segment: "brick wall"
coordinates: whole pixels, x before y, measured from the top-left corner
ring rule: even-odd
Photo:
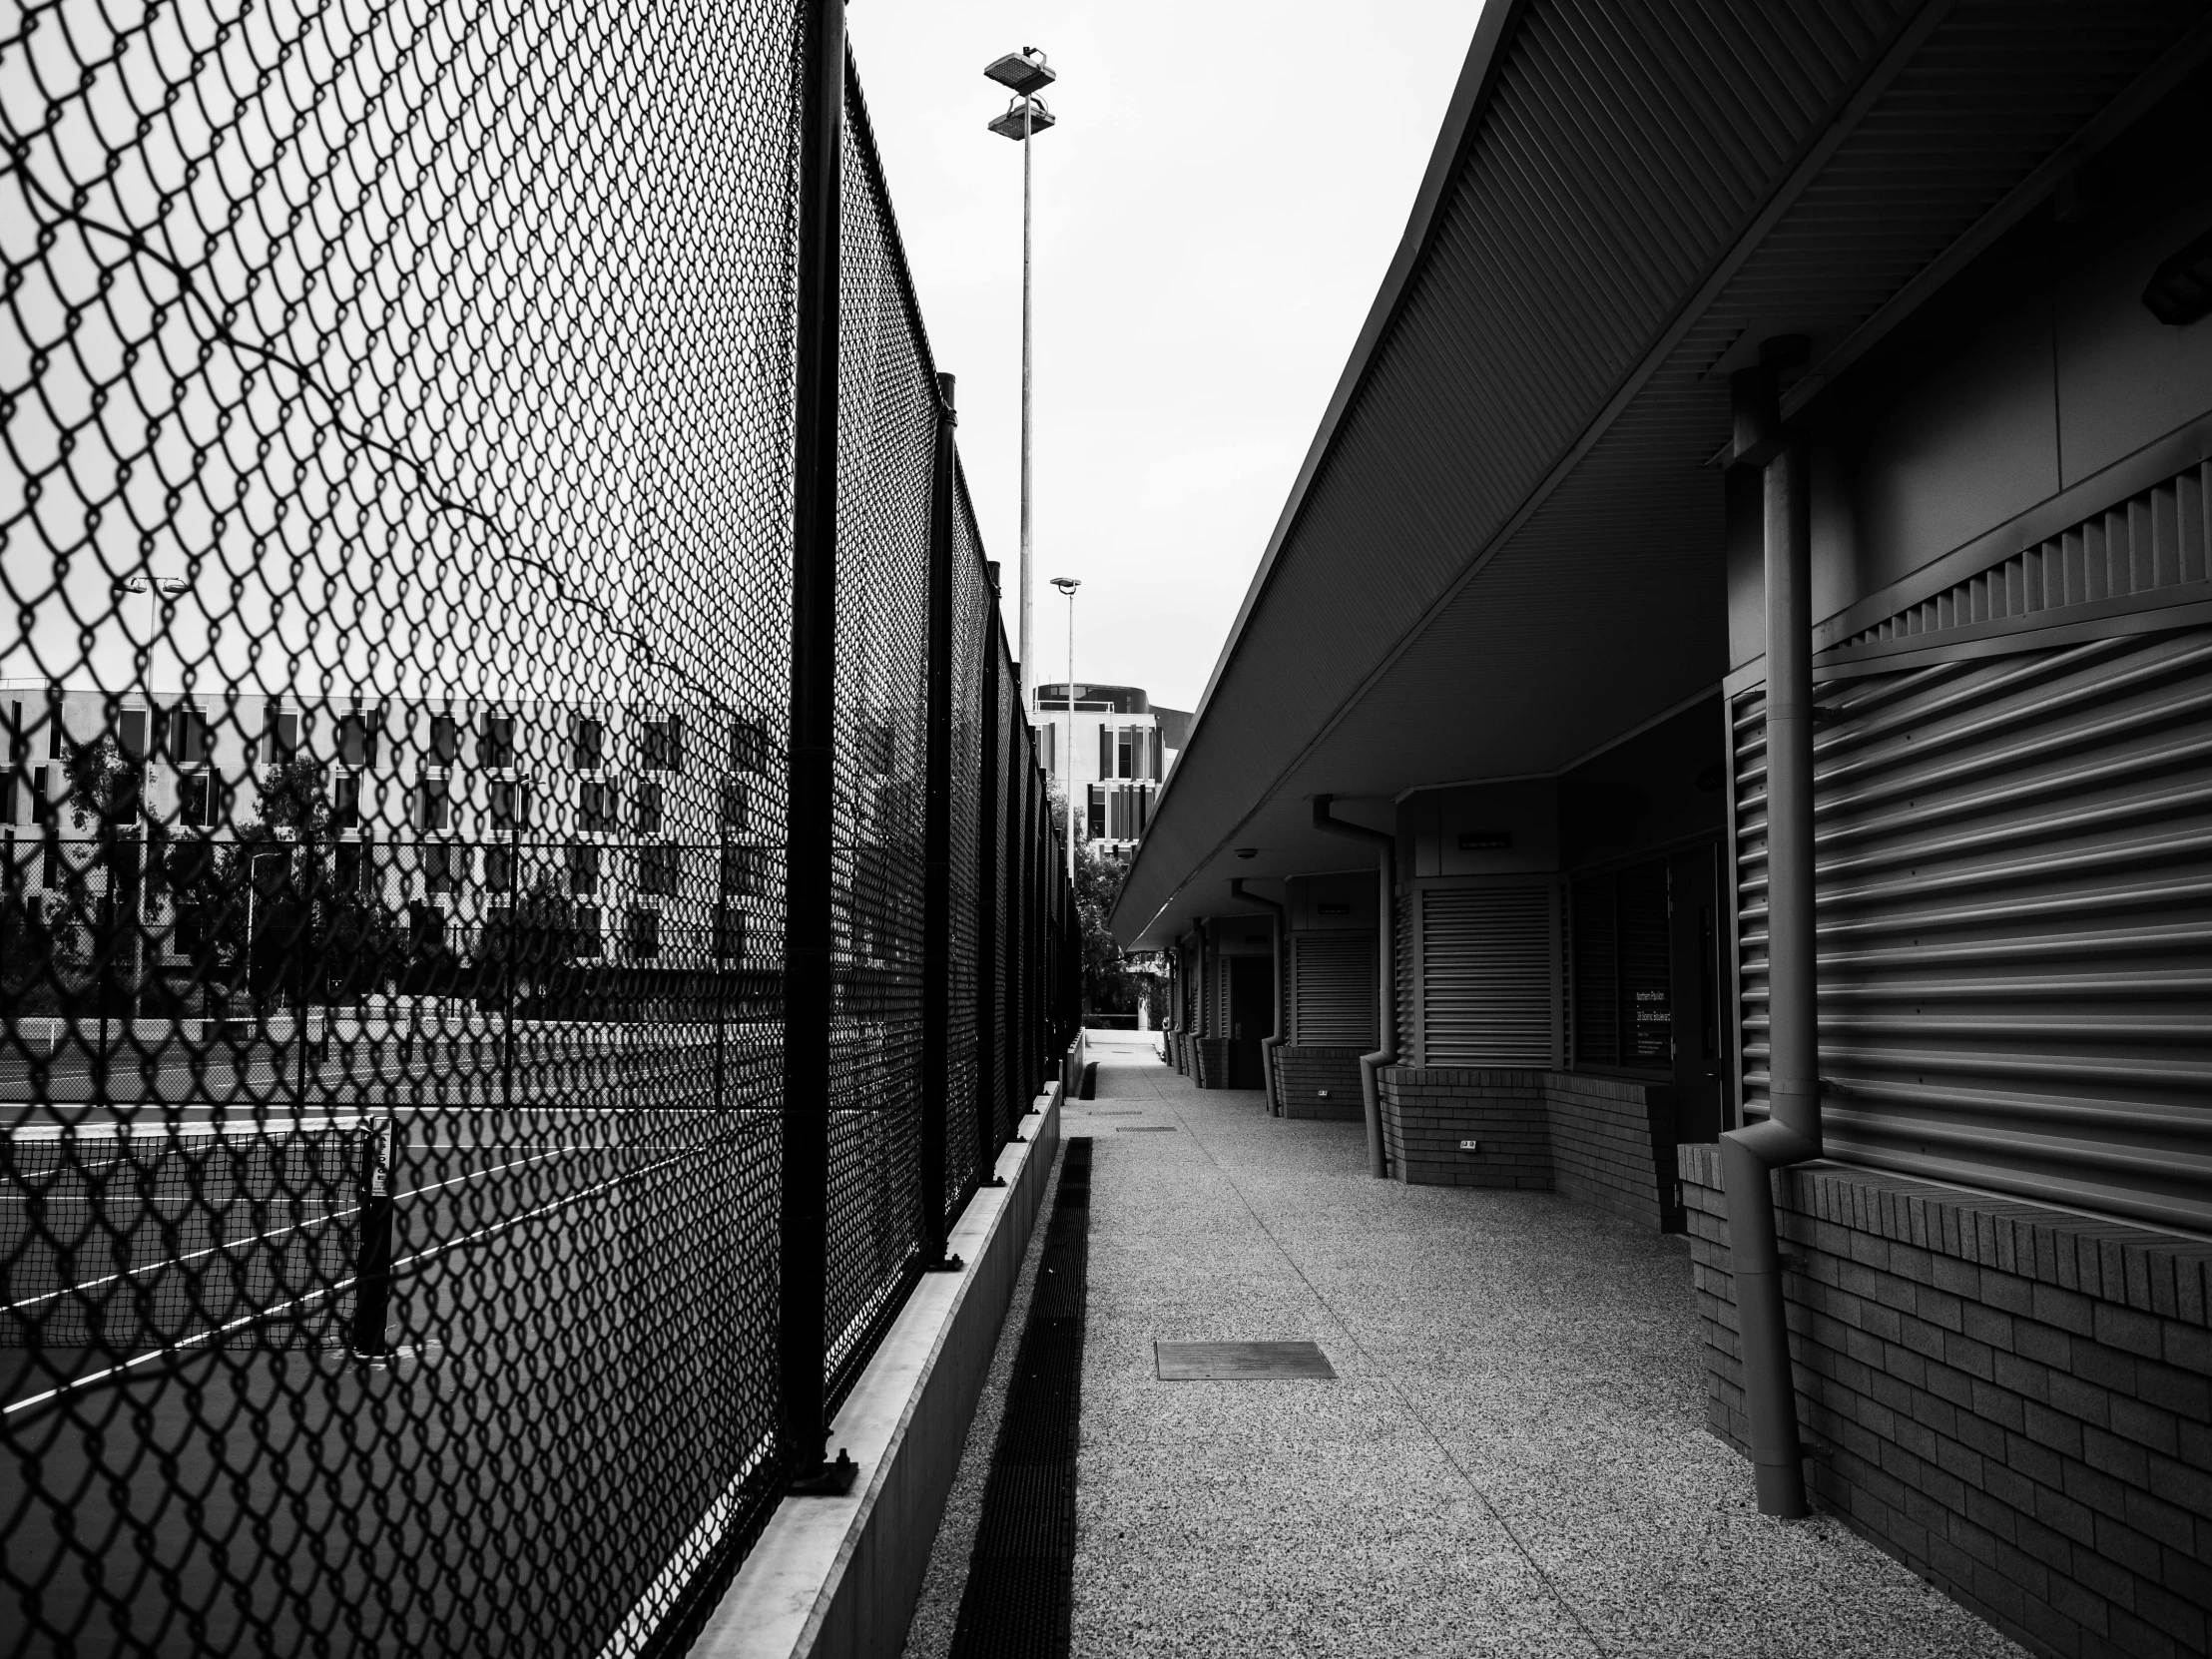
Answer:
[[[1553,1185],[1553,1165],[1543,1072],[1525,1070],[1412,1068],[1397,1067],[1382,1071],[1380,1096],[1385,1149],[1393,1178],[1409,1183],[1547,1190]],[[1477,1143],[1471,1152],[1461,1144],[1469,1139]]]
[[[1365,1050],[1354,1047],[1299,1046],[1287,1045],[1277,1050],[1278,1101],[1286,1118],[1363,1121],[1365,1117],[1358,1060]]]
[[[1662,1182],[1658,1155],[1672,1148],[1653,1146],[1651,1085],[1610,1078],[1539,1070],[1398,1067],[1383,1071],[1382,1110],[1385,1144],[1395,1178],[1411,1183],[1549,1189],[1656,1232],[1678,1223],[1672,1212],[1673,1173],[1670,1165]],[[1480,1149],[1468,1154],[1458,1144],[1471,1138]]]
[[[1192,1041],[1196,1063],[1196,1086],[1203,1089],[1226,1088],[1231,1068],[1230,1039],[1223,1037],[1201,1036]]]
[[[1682,1224],[1672,1201],[1675,1175],[1671,1144],[1654,1145],[1652,1085],[1601,1076],[1557,1072],[1544,1074],[1550,1115],[1553,1186],[1564,1196],[1606,1209],[1622,1219],[1652,1231],[1679,1230]]]
[[[1778,1215],[1801,1422],[1813,1451],[1807,1470],[1817,1500],[1959,1601],[2036,1650],[2085,1659],[2156,1659],[2208,1651],[2212,1602],[2212,1334],[2206,1327],[2212,1244],[1834,1164],[1780,1171]],[[1717,1147],[1685,1146],[1679,1153],[1706,1348],[1709,1426],[1744,1450],[1740,1366]]]

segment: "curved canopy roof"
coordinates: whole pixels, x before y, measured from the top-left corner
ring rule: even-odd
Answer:
[[[1550,774],[1716,686],[1726,669],[1720,475],[1708,464],[1729,437],[1726,374],[1760,337],[1811,334],[1815,359],[1790,396],[1800,405],[2202,58],[2212,40],[2201,5],[2130,0],[2085,7],[2059,0],[1489,0],[1403,240],[1259,567],[1112,918],[1124,944],[1159,948],[1200,915],[1236,909],[1227,881],[1356,864],[1357,848],[1309,828],[1312,795],[1352,797],[1339,815],[1386,824],[1388,799],[1426,785]]]

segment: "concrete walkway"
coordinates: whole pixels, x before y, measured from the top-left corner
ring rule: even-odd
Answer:
[[[1704,1430],[1699,1349],[1686,1249],[1547,1195],[1408,1187],[1368,1177],[1361,1126],[1268,1119],[1258,1093],[1197,1090],[1154,1057],[1149,1036],[1094,1033],[1101,1098],[1067,1104],[1065,1133],[1096,1137],[1073,1635],[1076,1655],[2014,1655],[2021,1651],[1829,1518],[1782,1524],[1753,1511],[1749,1465]],[[1160,1382],[1155,1340],[1317,1341],[1340,1374],[1336,1382]],[[956,1602],[966,1546],[949,1523],[924,1606]],[[987,1411],[972,1432],[967,1479],[979,1479],[996,1429]],[[909,1654],[930,1650],[941,1615],[918,1619]]]

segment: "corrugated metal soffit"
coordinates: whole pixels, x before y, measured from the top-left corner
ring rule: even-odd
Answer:
[[[1418,940],[1420,1064],[1432,1067],[1549,1067],[1553,1057],[1553,987],[1555,952],[1555,894],[1551,884],[1519,884],[1478,887],[1430,888],[1411,895],[1419,910],[1404,937]]]
[[[1829,724],[1816,747],[1822,1103],[1831,1157],[2193,1230],[2212,1231],[2212,630],[2195,627],[1832,682],[1821,693]],[[1763,1116],[1767,1078],[1764,695],[1756,688],[1733,701],[1743,1088],[1746,1116]]]
[[[1292,966],[1295,1041],[1302,1046],[1375,1048],[1378,1037],[1376,938],[1364,932],[1316,932],[1293,933]]]

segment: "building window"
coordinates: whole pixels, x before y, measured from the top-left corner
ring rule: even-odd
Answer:
[[[767,730],[760,722],[742,717],[734,719],[732,726],[730,764],[734,771],[765,776],[770,771],[771,749]]]
[[[219,782],[211,771],[203,769],[180,774],[177,782],[179,823],[188,828],[211,829],[219,827],[224,816],[225,803]]]
[[[297,711],[285,710],[272,706],[267,712],[267,728],[268,758],[273,765],[288,762],[297,755],[299,744],[299,715]]]
[[[587,843],[573,843],[567,849],[570,893],[584,897],[597,892],[600,869],[600,847]]]
[[[573,954],[580,959],[597,959],[603,953],[602,912],[597,905],[578,905],[574,911],[574,927]]]
[[[486,769],[505,770],[515,766],[515,718],[506,716],[485,716],[482,724],[477,753],[478,764]]]
[[[132,709],[122,711],[118,718],[118,745],[123,756],[134,762],[143,762],[147,757],[148,735],[148,711]]]
[[[179,707],[168,711],[165,751],[172,763],[178,766],[204,765],[210,758],[214,747],[212,731],[202,711],[189,707]]]
[[[1048,722],[1036,728],[1036,735],[1038,746],[1038,766],[1049,776],[1057,776],[1058,770],[1056,759],[1057,734],[1058,728],[1056,724]]]
[[[725,830],[744,830],[750,826],[750,792],[744,784],[735,780],[725,780],[721,786],[718,807],[718,817],[720,828]]]
[[[680,772],[682,768],[682,730],[680,718],[673,717],[643,720],[641,728],[641,758],[645,771]]]
[[[1108,832],[1107,789],[1102,786],[1094,785],[1088,789],[1087,834],[1092,839],[1106,838]]]
[[[527,802],[524,786],[518,782],[494,781],[488,787],[487,800],[492,827],[499,832],[510,835],[527,822]]]
[[[334,831],[357,829],[360,824],[360,778],[359,774],[340,771],[333,776],[328,826]]]
[[[485,848],[485,885],[491,890],[497,892],[511,892],[516,884],[516,857],[513,848],[499,843],[490,843]]]
[[[341,764],[356,771],[374,766],[377,751],[375,727],[370,716],[355,712],[340,718],[337,729],[337,748]]]
[[[604,764],[604,723],[596,718],[577,716],[571,721],[571,761],[574,769],[583,772],[597,772]]]
[[[638,883],[641,891],[659,894],[675,894],[679,887],[680,863],[680,848],[674,845],[661,844],[641,846],[638,853]]]
[[[859,722],[853,734],[856,765],[865,772],[888,777],[895,769],[895,735],[891,724],[878,721]]]
[[[1667,865],[1663,859],[1574,881],[1571,885],[1573,1034],[1576,1064],[1647,1070],[1667,1069],[1672,1063],[1671,963],[1669,954]]]
[[[423,848],[423,862],[426,891],[430,893],[454,893],[467,882],[473,863],[473,848],[467,844],[433,843]]]
[[[586,832],[606,832],[614,830],[617,799],[615,786],[604,782],[586,781],[580,786],[578,828]]]
[[[657,956],[660,951],[660,934],[661,912],[655,908],[631,908],[626,915],[625,937],[628,955],[636,959],[649,959]]]
[[[746,918],[744,911],[726,901],[717,904],[714,919],[714,954],[720,960],[728,961],[742,958],[745,950]]]
[[[657,835],[662,832],[664,817],[664,793],[661,785],[654,783],[640,784],[636,800],[637,832],[641,835]]]
[[[460,751],[460,732],[458,720],[450,714],[438,714],[431,717],[428,758],[431,765],[449,767],[457,761]]]
[[[418,781],[415,791],[414,829],[424,832],[450,829],[452,818],[450,784],[445,779],[426,778]]]
[[[765,857],[764,849],[748,845],[726,845],[721,849],[720,868],[720,890],[726,896],[759,894],[763,889]]]

